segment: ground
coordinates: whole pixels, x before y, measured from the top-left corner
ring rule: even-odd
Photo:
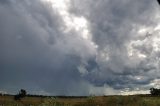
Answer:
[[[150,95],[141,95],[123,96],[98,96],[80,97],[41,97],[29,96],[25,97],[20,100],[14,100],[14,96],[8,95],[9,96],[5,95],[6,96],[0,96],[0,106],[160,106],[160,97],[154,97]]]

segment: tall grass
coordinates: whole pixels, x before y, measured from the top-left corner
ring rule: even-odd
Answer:
[[[62,102],[58,102],[57,99],[52,97],[53,98],[48,98],[41,104],[38,106],[64,106],[66,105]]]
[[[160,106],[160,97],[142,96],[117,96],[97,97],[91,96],[87,98],[49,98],[31,97],[26,97],[21,100],[15,101],[13,97],[1,97],[0,95],[0,106]]]

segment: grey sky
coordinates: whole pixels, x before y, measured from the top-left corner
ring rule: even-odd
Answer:
[[[57,95],[88,95],[93,94],[97,95],[110,94],[119,94],[127,90],[131,92],[135,91],[145,91],[154,86],[159,87],[158,83],[160,78],[159,72],[160,70],[160,39],[159,32],[160,28],[159,24],[160,20],[160,8],[155,0],[108,0],[61,0],[57,3],[56,0],[1,0],[0,3],[0,69],[0,91],[5,91],[11,93],[16,93],[19,89],[23,88],[27,90],[31,93]]]

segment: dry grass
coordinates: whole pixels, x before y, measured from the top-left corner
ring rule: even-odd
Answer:
[[[20,100],[16,101],[15,101],[13,96],[0,96],[0,106],[160,106],[160,97],[142,96],[105,96],[92,97],[82,98],[51,98],[33,97],[26,97]]]

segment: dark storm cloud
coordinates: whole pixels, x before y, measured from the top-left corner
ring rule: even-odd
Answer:
[[[67,27],[64,18],[58,11],[53,9],[51,3],[38,0],[1,0],[0,3],[0,75],[0,89],[4,89],[9,92],[15,92],[21,88],[27,89],[31,92],[36,93],[40,92],[58,95],[87,95],[92,93],[95,94],[110,94],[108,93],[116,94],[121,90],[128,88],[133,89],[139,87],[145,90],[142,86],[148,87],[151,82],[159,78],[158,71],[160,69],[159,64],[159,52],[155,50],[155,47],[153,46],[154,38],[158,35],[156,31],[154,32],[155,36],[144,36],[143,38],[137,33],[139,27],[146,26],[155,27],[157,22],[153,20],[153,16],[155,17],[157,7],[156,2],[149,0],[120,0],[122,1],[114,0],[71,0],[70,10],[70,14],[74,16],[86,18],[88,25],[88,29],[92,39],[88,40],[82,39],[81,34],[77,31],[73,29],[67,32],[66,31]],[[144,54],[146,58],[139,57],[138,53]],[[133,52],[133,56],[128,56],[131,51]]]
[[[134,88],[140,86],[138,85],[143,85],[150,84],[150,82],[159,77],[154,75],[150,75],[147,73],[154,73],[156,69],[159,73],[159,67],[155,66],[159,60],[155,60],[153,63],[153,58],[159,55],[154,55],[150,54],[156,51],[153,51],[153,47],[154,48],[152,44],[146,42],[152,42],[148,38],[145,42],[139,38],[137,39],[143,44],[135,46],[137,45],[131,45],[135,50],[147,56],[147,58],[140,60],[142,59],[134,57],[129,57],[128,53],[129,53],[128,49],[130,46],[130,42],[135,41],[134,37],[139,36],[137,33],[134,33],[138,26],[150,26],[154,27],[157,23],[153,19],[156,13],[156,9],[158,6],[156,1],[146,0],[120,0],[122,1],[114,0],[97,0],[99,1],[93,0],[82,1],[78,0],[72,0],[72,6],[70,12],[79,16],[83,15],[87,18],[90,23],[91,32],[93,36],[93,40],[98,46],[98,50],[97,63],[100,69],[93,72],[88,73],[86,77],[89,81],[97,86],[102,86],[106,84],[116,89],[129,88]],[[101,59],[101,53],[105,53],[107,56]],[[137,76],[142,76],[142,79],[138,79]],[[110,59],[105,60],[106,57]],[[157,36],[159,35],[154,35]]]
[[[79,66],[81,62],[81,58],[80,54],[75,54],[74,52],[77,45],[81,46],[82,50],[87,48],[85,42],[81,41],[81,39],[75,37],[68,33],[66,37],[65,35],[60,28],[64,26],[63,20],[61,18],[58,13],[52,10],[50,5],[46,3],[45,4],[37,0],[33,1],[29,1],[25,0],[23,1],[19,0],[10,1],[9,5],[0,4],[0,34],[1,32],[0,41],[0,46],[1,50],[0,57],[0,77],[1,89],[5,89],[10,92],[17,92],[18,89],[23,88],[27,89],[32,92],[33,90],[38,91],[42,91],[57,95],[84,95],[88,94],[87,88],[87,85],[80,76],[77,66]],[[86,56],[88,51],[84,52]],[[82,92],[83,89],[87,89],[85,90]]]
[[[0,3],[5,4],[7,4],[11,1],[7,0],[1,0]]]

